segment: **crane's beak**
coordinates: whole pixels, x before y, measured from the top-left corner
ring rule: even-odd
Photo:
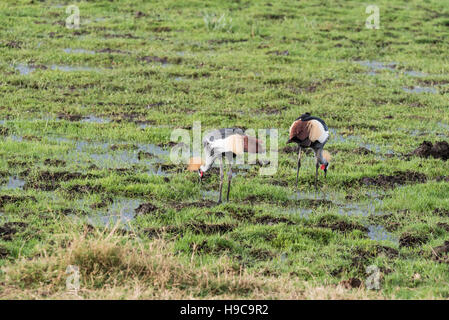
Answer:
[[[288,144],[290,143],[293,142],[291,139],[287,139],[289,140],[285,143]]]

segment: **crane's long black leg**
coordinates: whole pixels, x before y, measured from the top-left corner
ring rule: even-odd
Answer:
[[[219,198],[218,203],[219,205],[222,201],[222,189],[224,176],[223,167],[223,159],[221,156],[219,160],[220,162],[220,176],[219,193]]]
[[[296,190],[298,186],[298,181],[299,171],[301,164],[301,155],[302,149],[303,148],[299,147],[298,158],[297,167],[296,184]]]
[[[315,190],[318,191],[317,182],[318,174],[319,164],[317,159],[316,165],[316,169],[315,182]]]
[[[231,184],[232,176],[232,165],[229,161],[228,179],[228,184],[227,197],[227,201],[229,201],[229,197]]]

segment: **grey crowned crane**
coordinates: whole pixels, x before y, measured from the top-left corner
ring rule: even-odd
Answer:
[[[320,168],[324,171],[325,179],[327,175],[327,171],[331,157],[329,153],[323,150],[324,146],[329,138],[329,131],[325,122],[321,119],[310,115],[310,113],[305,113],[295,120],[291,126],[289,132],[289,139],[286,143],[297,143],[299,147],[297,167],[296,186],[297,188],[298,182],[299,171],[301,164],[301,153],[303,148],[312,148],[315,154],[316,158],[315,190],[317,190],[318,169]]]
[[[262,146],[262,142],[254,137],[244,134],[242,129],[234,128],[227,128],[212,131],[206,134],[203,140],[203,148],[205,156],[205,164],[201,159],[195,158],[191,158],[188,168],[191,171],[198,171],[200,183],[205,173],[209,170],[217,159],[218,159],[220,167],[220,173],[219,196],[218,203],[222,203],[222,191],[224,175],[223,168],[223,161],[225,156],[229,167],[228,174],[228,186],[226,198],[228,202],[232,177],[232,160],[238,155],[245,153],[260,153],[264,152],[264,147]]]

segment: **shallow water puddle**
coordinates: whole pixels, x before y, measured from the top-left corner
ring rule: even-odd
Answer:
[[[424,77],[428,76],[428,74],[423,72],[418,71],[414,71],[413,70],[409,71],[404,71],[404,74],[412,77]]]
[[[380,241],[390,241],[394,243],[399,244],[399,239],[391,233],[386,230],[383,226],[379,225],[370,225],[366,227],[370,230],[368,232],[368,236],[371,240]]]
[[[201,190],[200,192],[203,199],[204,200],[209,200],[218,201],[219,196],[219,192],[214,190]],[[222,198],[226,197],[222,195]],[[225,189],[225,187],[222,188]]]
[[[439,92],[434,88],[432,87],[422,87],[416,86],[412,88],[403,87],[402,90],[408,93],[430,93],[435,94]]]
[[[337,192],[333,192],[327,193],[319,191],[315,192],[298,191],[288,196],[288,199],[293,200],[324,200],[333,202],[336,201],[343,200],[344,198],[343,194]]]
[[[54,64],[49,67],[52,70],[57,70],[65,72],[80,71],[93,71],[100,72],[100,70],[96,68],[84,66],[78,66],[60,65],[56,65]],[[39,68],[44,70],[48,68],[45,66],[31,66],[23,64],[18,64],[16,65],[10,65],[13,67],[17,70],[18,70],[21,75],[27,75]]]
[[[83,49],[79,48],[81,49],[63,48],[65,49],[61,49],[66,53],[76,53],[91,54],[95,54],[96,52],[91,50]]]
[[[151,168],[147,173],[150,175],[167,176],[171,175],[163,170],[162,169],[160,165],[156,171],[155,167],[151,166]]]
[[[130,223],[134,218],[136,214],[135,211],[139,206],[142,203],[141,200],[135,199],[116,199],[109,207],[106,212],[100,210],[88,215],[87,220],[90,223],[95,226],[99,226],[111,228],[118,224],[118,223],[127,230],[131,229]]]
[[[380,145],[372,143],[368,143],[364,142],[360,136],[354,135],[349,135],[345,136],[341,134],[337,133],[336,129],[332,128],[329,128],[330,136],[328,143],[330,145],[337,143],[349,143],[354,142],[352,143],[358,144],[359,147],[363,147],[375,153],[381,154],[384,149],[386,154],[395,154],[395,152],[391,149],[392,145]]]
[[[374,61],[356,61],[359,65],[367,67],[371,69],[371,73],[374,73],[375,75],[375,71],[382,70],[390,70],[395,71],[396,69],[397,63],[392,62],[387,64],[377,61],[372,60]]]
[[[308,217],[309,219],[309,215],[313,213],[313,209],[309,208],[294,207],[291,207],[284,209],[281,211],[281,213],[285,213],[293,215],[299,215],[299,216],[307,219]]]
[[[372,201],[368,203],[350,203],[344,204],[339,207],[338,212],[340,215],[355,216],[360,216],[367,217],[371,215],[384,215],[385,213],[381,211],[375,209],[375,205]],[[381,200],[377,199],[376,200],[381,204]]]
[[[28,66],[24,64],[19,64],[13,67],[17,70],[18,70],[21,75],[27,75],[34,71],[37,68],[29,66]]]
[[[65,155],[65,160],[76,163],[83,163],[91,161],[98,167],[107,169],[129,167],[138,164],[143,164],[150,167],[149,173],[160,175],[169,175],[160,168],[156,171],[152,166],[156,163],[164,164],[166,161],[161,158],[169,156],[169,151],[165,150],[158,146],[153,144],[136,144],[137,148],[131,150],[118,148],[112,148],[112,146],[116,147],[122,145],[129,145],[125,142],[108,142],[90,141],[70,139],[63,137],[48,137],[49,141],[54,141],[58,143],[67,143],[74,144],[74,150]],[[151,155],[151,159],[145,158],[141,158],[138,154],[143,152]]]
[[[60,65],[51,65],[50,68],[52,70],[56,70],[65,72],[82,71],[91,71],[100,72],[100,70],[96,68],[84,66],[78,66]]]
[[[98,117],[94,115],[90,115],[86,117],[83,117],[82,121],[80,122],[93,123],[103,124],[106,123],[110,123],[111,121],[110,119],[101,117]]]
[[[22,189],[26,182],[16,176],[10,176],[9,179],[8,183],[4,186],[3,185],[2,189]]]
[[[366,73],[368,74],[372,76],[373,76],[377,75],[377,71],[384,70],[397,71],[396,69],[399,64],[400,63],[395,62],[385,63],[373,60],[371,61],[354,61],[357,63],[362,66],[367,67],[371,70]],[[428,74],[420,71],[408,70],[407,71],[403,71],[403,74],[413,77],[424,77],[428,76]]]

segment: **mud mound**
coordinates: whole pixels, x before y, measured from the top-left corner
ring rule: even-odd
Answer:
[[[210,235],[216,233],[225,233],[233,230],[237,226],[229,223],[222,223],[212,224],[200,222],[190,222],[182,226],[176,226],[172,225],[155,228],[147,228],[142,231],[150,238],[160,236],[165,233],[170,233],[175,234],[179,236],[183,236],[187,230],[191,231],[195,234],[203,234]]]
[[[445,160],[449,159],[449,144],[445,141],[440,141],[433,144],[431,142],[427,141],[423,141],[421,145],[411,153],[411,155],[415,155],[420,157],[427,158],[431,156],[434,158],[439,159]]]
[[[408,182],[412,182],[423,183],[427,181],[427,177],[423,174],[418,172],[410,171],[397,171],[390,175],[385,175],[381,174],[376,177],[365,177],[360,180],[361,183],[370,186],[393,187],[397,184],[401,185]]]
[[[347,280],[342,280],[340,283],[340,285],[344,287],[346,289],[359,288],[362,286],[362,282],[360,279],[356,278],[351,278]]]
[[[415,235],[408,232],[404,232],[400,237],[399,242],[399,246],[402,247],[415,247],[424,243],[427,242],[428,238],[429,237],[425,236]]]
[[[227,223],[223,223],[211,224],[199,222],[193,222],[188,224],[187,223],[187,228],[191,230],[193,232],[197,234],[203,233],[204,234],[224,233],[230,231],[231,231],[235,228],[234,224]]]
[[[445,231],[449,231],[449,224],[441,222],[439,223],[437,223],[437,227],[444,229]]]
[[[182,210],[182,209],[191,207],[202,208],[209,208],[213,207],[217,205],[217,202],[209,200],[205,200],[197,202],[181,203],[172,203],[171,205],[174,209],[178,210]]]
[[[7,195],[3,195],[1,196],[0,197],[0,207],[1,207],[8,203],[14,203],[23,201],[27,200],[31,200],[36,201],[36,198],[35,198],[31,196],[17,196],[11,195],[13,196]]]
[[[374,152],[364,147],[360,147],[355,149],[354,148],[353,153],[360,155],[366,155],[373,154]]]
[[[339,218],[326,217],[322,217],[316,226],[318,227],[325,228],[329,228],[333,231],[348,232],[350,232],[354,230],[359,230],[363,232],[368,232],[369,230],[368,228],[364,227],[364,226],[354,222],[349,222],[342,220],[337,219]]]
[[[444,259],[445,260],[443,261],[448,261],[447,255],[449,252],[449,241],[445,241],[443,245],[433,248],[434,258],[437,260]]]
[[[5,136],[7,136],[9,132],[9,129],[6,127],[2,127],[4,126],[0,127],[0,135]]]
[[[142,215],[151,213],[159,209],[154,205],[150,203],[142,203],[144,204],[140,204],[139,207],[136,208],[135,211],[137,214],[138,215]]]
[[[27,224],[22,222],[8,222],[1,226],[0,227],[0,239],[7,241],[12,240],[12,237],[19,231],[27,226]]]
[[[44,164],[50,166],[65,166],[66,164],[67,163],[63,160],[55,159],[53,159],[48,158],[44,160]]]
[[[9,251],[5,248],[0,246],[0,259],[6,258],[9,254]]]
[[[83,179],[93,177],[89,174],[85,174],[78,172],[70,172],[66,171],[58,172],[45,171],[41,171],[35,176],[30,176],[24,188],[25,189],[33,188],[34,189],[39,189],[47,191],[52,191],[58,188],[61,181],[67,181],[75,179]]]
[[[285,224],[290,225],[294,224],[292,221],[286,218],[282,217],[273,217],[266,215],[264,216],[256,217],[254,220],[255,223],[268,225],[272,225],[282,223],[287,223]]]

